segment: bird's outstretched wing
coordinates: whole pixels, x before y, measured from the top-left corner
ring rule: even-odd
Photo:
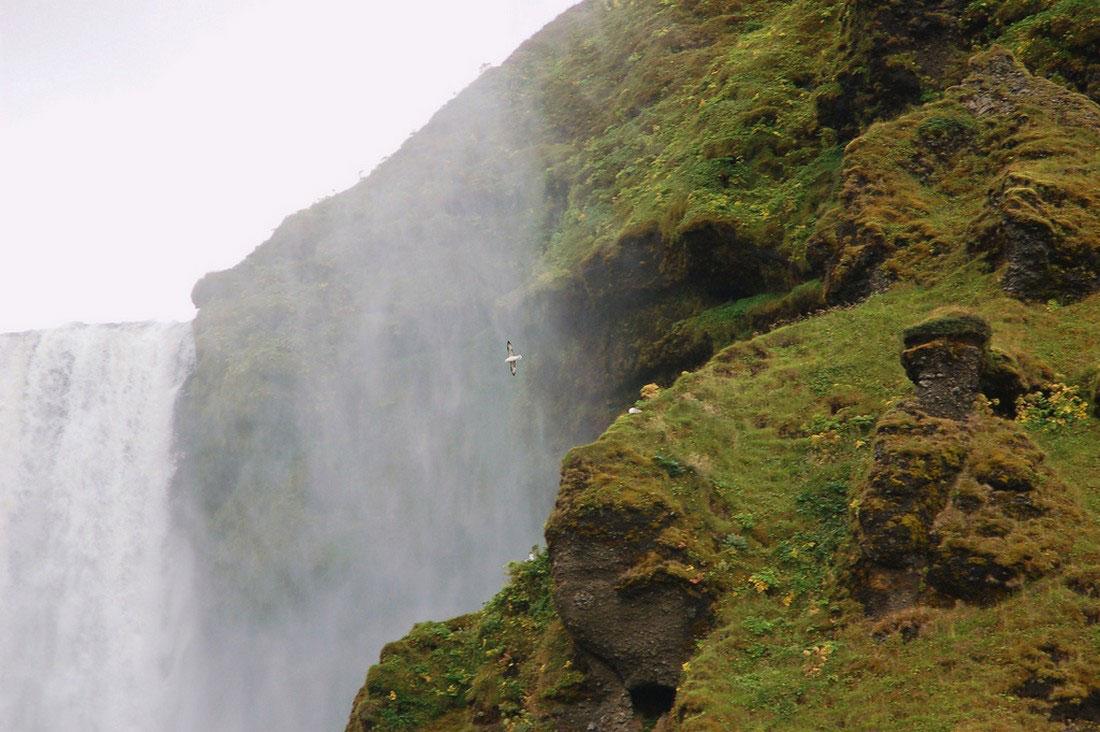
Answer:
[[[517,371],[517,367],[516,362],[522,357],[515,354],[513,346],[510,340],[507,343],[507,348],[508,356],[506,360],[512,375],[515,376]]]

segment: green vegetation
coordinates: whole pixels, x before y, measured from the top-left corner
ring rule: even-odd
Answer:
[[[532,695],[547,699],[568,698],[570,689],[584,678],[570,668],[570,643],[563,637],[550,600],[550,572],[547,551],[535,547],[533,560],[509,564],[510,582],[479,612],[442,623],[420,623],[403,640],[386,645],[355,702],[347,730],[454,730],[464,727],[471,707],[477,724],[505,724],[508,729],[520,729],[531,713],[526,707]]]
[[[967,341],[974,341],[984,347],[992,337],[992,330],[986,321],[970,313],[963,311],[938,313],[927,320],[905,329],[902,334],[904,346],[910,347],[942,338],[950,338]]]
[[[1043,716],[1064,698],[1069,706],[1097,692],[1088,658],[1100,648],[1090,618],[1097,600],[1068,590],[1057,572],[995,606],[917,607],[867,619],[838,574],[854,550],[850,517],[861,507],[853,485],[867,472],[872,457],[865,429],[837,430],[863,413],[883,415],[891,402],[911,391],[898,363],[898,333],[943,302],[964,302],[993,326],[993,343],[1034,348],[1046,342],[1051,314],[996,296],[991,280],[965,267],[935,289],[898,286],[859,305],[777,330],[752,342],[768,356],[756,370],[743,365],[750,345],[729,348],[704,369],[683,378],[646,411],[644,426],[632,427],[624,416],[601,439],[632,447],[660,442],[679,455],[698,455],[696,480],[738,486],[723,492],[723,512],[735,517],[751,507],[750,525],[726,529],[708,581],[724,585],[715,626],[686,664],[673,716],[683,720],[676,729],[980,729],[991,717],[1001,721],[989,729],[1058,729]],[[1068,433],[1039,433],[1050,453],[1046,463],[1063,475],[1077,474],[1072,496],[1097,495],[1100,479],[1085,473],[1096,452],[1086,443],[1100,434],[1100,425],[1078,421]],[[1025,455],[1016,446],[1006,455],[993,446],[1013,433],[1011,423],[989,416],[989,427],[979,428],[985,447],[975,453],[973,471],[982,484],[1011,485],[1009,457]],[[1071,654],[1051,667],[1065,691],[1041,699],[1016,692],[1028,682],[1051,640]],[[1093,514],[1087,531],[1073,531],[1074,542],[1056,553],[1068,574],[1089,567],[1100,547]],[[1014,551],[1027,551],[1028,541],[1062,542],[1068,524],[1052,519],[1033,538],[1000,542]],[[1100,301],[1095,297],[1073,307],[1065,326],[1076,331],[1100,313]],[[1094,336],[1086,335],[1056,366],[1069,371],[1087,365]],[[811,388],[824,366],[832,381],[816,395]],[[672,417],[696,403],[689,423]],[[736,435],[735,440],[707,441],[710,434]],[[836,437],[813,440],[822,428]],[[979,531],[995,530],[987,521]]]
[[[993,41],[1005,44],[1033,71],[1090,96],[1094,101],[1100,101],[1100,86],[1096,73],[1100,65],[1100,52],[1096,43],[1100,38],[1100,22],[1097,18],[1094,4],[1089,0],[1013,0],[998,2],[991,0],[973,0],[967,5],[963,22],[967,31],[974,34],[975,46]]]
[[[1017,404],[1017,421],[1045,431],[1064,428],[1087,419],[1088,404],[1077,395],[1079,388],[1059,383],[1049,385],[1046,391],[1037,391],[1019,397]]]
[[[1094,297],[1054,312],[1000,295],[994,278],[969,265],[961,266],[931,289],[902,284],[855,307],[828,312],[733,346],[650,401],[644,414],[623,416],[593,445],[576,449],[566,465],[583,465],[590,475],[584,495],[562,494],[583,515],[607,516],[607,509],[657,517],[669,508],[686,522],[657,542],[685,556],[718,598],[716,618],[685,664],[674,711],[680,730],[739,729],[1059,729],[1062,722],[1045,720],[1051,709],[1071,709],[1097,692],[1091,659],[1100,649],[1093,623],[1100,606],[1090,585],[1079,580],[1100,554],[1095,513],[1086,514],[1088,529],[1065,532],[1066,524],[1052,519],[1027,541],[1072,540],[1057,552],[1061,570],[1034,581],[995,605],[919,606],[868,618],[849,592],[844,566],[855,558],[854,514],[861,508],[856,487],[872,463],[869,423],[912,391],[898,359],[903,331],[947,302],[963,305],[992,327],[994,347],[1059,354],[1054,365],[1069,374],[1088,367],[1097,339],[1090,326],[1100,314],[1100,298]],[[1086,419],[1059,431],[1034,433],[1047,455],[1045,463],[1072,486],[1061,505],[1096,503],[1100,478],[1091,470],[1100,424]],[[1039,451],[1002,453],[996,446],[1013,435],[1013,423],[988,415],[971,461],[975,484],[1010,487],[1017,473],[1034,483],[1036,473],[1018,460],[1043,460]],[[1040,698],[1021,691],[1046,673],[1055,690]],[[685,470],[678,472],[643,455],[657,456]],[[594,491],[591,470],[607,473]],[[1047,647],[1062,649],[1051,662]],[[1003,726],[982,727],[991,718]]]

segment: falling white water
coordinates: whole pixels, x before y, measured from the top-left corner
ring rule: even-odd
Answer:
[[[172,728],[164,723],[180,690],[174,687],[188,637],[190,554],[171,529],[169,491],[172,474],[172,409],[177,391],[191,369],[194,357],[189,323],[69,326],[50,331],[0,335],[0,729],[27,732],[62,729],[125,732]]]

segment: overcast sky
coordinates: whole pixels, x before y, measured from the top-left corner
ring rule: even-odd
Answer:
[[[49,327],[72,321],[97,322],[192,318],[189,289],[204,272],[230,267],[268,237],[285,216],[353,183],[429,119],[437,108],[476,77],[483,63],[500,64],[520,43],[577,0],[186,0],[0,0],[0,332]]]

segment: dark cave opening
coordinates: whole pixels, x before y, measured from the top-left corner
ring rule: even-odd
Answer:
[[[645,683],[630,689],[630,695],[633,708],[636,713],[649,720],[655,720],[670,710],[675,699],[675,688],[663,684]]]

